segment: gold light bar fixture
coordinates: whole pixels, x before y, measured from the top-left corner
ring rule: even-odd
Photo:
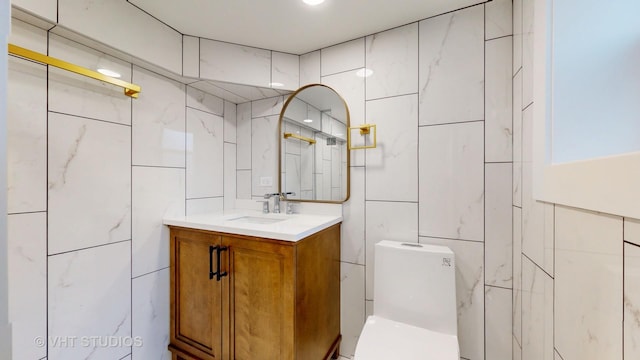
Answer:
[[[377,144],[377,130],[375,124],[363,124],[355,126],[348,128],[347,141],[349,150],[356,150],[363,149],[376,148]],[[357,128],[362,136],[369,135],[371,134],[371,129],[373,129],[373,137],[371,145],[357,146],[356,147],[352,146],[351,132]]]
[[[8,44],[8,53],[14,55],[41,63],[82,75],[101,81],[124,88],[124,95],[134,98],[138,98],[138,95],[141,91],[141,87],[109,76],[104,75],[98,72],[84,68],[74,64],[36,52],[12,44]]]
[[[284,133],[284,138],[287,139],[291,137],[297,139],[308,142],[309,144],[309,145],[317,143],[316,142],[316,140],[306,137],[291,133]]]

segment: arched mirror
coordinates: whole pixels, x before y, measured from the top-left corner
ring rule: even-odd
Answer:
[[[350,156],[347,144],[347,134],[350,123],[348,108],[343,98],[330,87],[319,84],[312,84],[300,88],[287,99],[280,114],[279,127],[280,140],[279,181],[279,192],[292,193],[286,198],[298,201],[341,203],[349,198],[350,173],[349,175]]]

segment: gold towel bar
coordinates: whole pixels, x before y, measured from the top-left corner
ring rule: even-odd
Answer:
[[[290,137],[304,141],[305,141],[309,143],[309,145],[317,143],[316,142],[316,140],[306,137],[301,136],[296,134],[290,133],[284,133],[284,138],[286,139]]]
[[[363,149],[376,148],[377,144],[377,129],[375,124],[361,124],[363,125],[358,125],[348,128],[348,137],[347,141],[349,150],[356,150]],[[351,131],[355,129],[359,129],[361,135],[370,135],[372,127],[374,129],[372,143],[371,145],[357,146],[356,147],[352,146],[351,135]]]
[[[71,63],[26,49],[12,44],[8,44],[8,53],[27,59],[52,66],[75,73],[124,88],[124,95],[134,98],[137,98],[141,90],[140,86],[133,84],[111,77],[107,76],[95,71],[87,69]]]

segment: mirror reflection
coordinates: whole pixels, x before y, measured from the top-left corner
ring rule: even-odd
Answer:
[[[294,193],[287,198],[303,201],[332,202],[345,202],[349,196],[349,153],[347,147],[347,133],[349,125],[349,113],[346,103],[339,94],[329,87],[319,84],[312,84],[299,89],[288,98],[280,115],[280,192]]]

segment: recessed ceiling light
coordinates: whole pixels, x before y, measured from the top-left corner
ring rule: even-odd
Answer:
[[[310,123],[314,121],[311,119],[304,119],[303,121],[306,123]]]
[[[271,81],[270,86],[275,87],[281,87],[285,85],[282,83],[276,82],[272,82]]]
[[[318,5],[324,2],[326,0],[303,0],[303,2],[309,5],[314,6]]]
[[[368,77],[372,75],[373,74],[373,70],[366,68],[362,68],[356,72],[356,75],[360,77]]]
[[[97,69],[98,72],[104,75],[116,78],[120,78],[121,76],[121,74],[111,70],[103,68],[101,68]]]

